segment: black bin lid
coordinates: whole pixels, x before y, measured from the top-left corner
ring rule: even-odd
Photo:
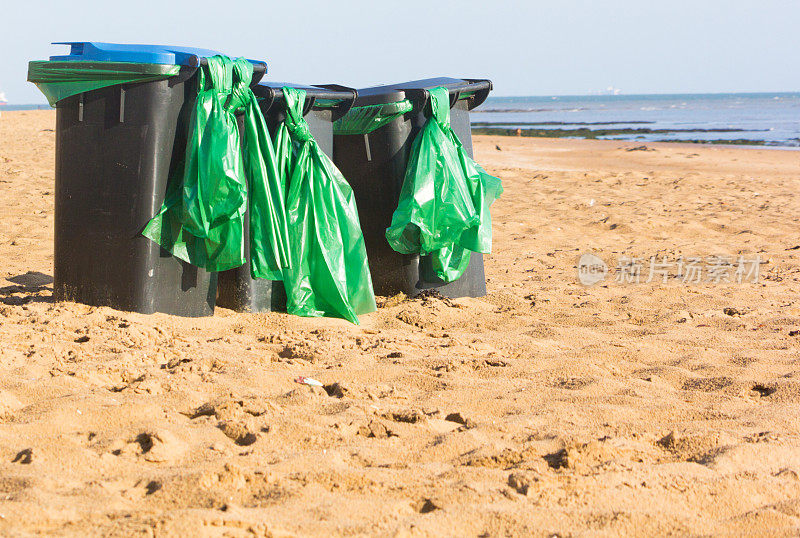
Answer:
[[[355,106],[363,106],[384,104],[397,102],[406,99],[406,95],[404,91],[397,89],[392,86],[373,86],[375,87],[362,88],[358,90],[358,98],[356,99]]]
[[[359,89],[355,106],[360,106],[390,103],[409,98],[417,104],[426,104],[429,98],[428,90],[438,87],[446,87],[450,92],[450,100],[451,108],[459,99],[468,99],[468,108],[472,109],[483,103],[492,89],[492,82],[487,79],[461,79],[445,77],[438,77]]]
[[[306,85],[294,83],[267,81],[262,81],[253,88],[253,92],[260,101],[261,107],[265,112],[270,110],[274,107],[285,107],[285,98],[282,88],[289,87],[306,91],[306,99],[303,112],[304,116],[313,109],[334,109],[333,120],[343,115],[351,108],[358,95],[356,89],[337,85]]]

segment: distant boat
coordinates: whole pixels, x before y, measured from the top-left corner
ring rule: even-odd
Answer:
[[[590,95],[622,95],[622,90],[613,86],[609,86],[603,90],[594,90],[590,92]]]

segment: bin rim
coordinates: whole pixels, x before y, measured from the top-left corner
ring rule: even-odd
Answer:
[[[358,91],[350,87],[333,84],[308,85],[296,83],[269,81],[261,81],[252,89],[260,101],[261,109],[266,112],[276,106],[285,106],[285,97],[282,88],[289,87],[306,91],[306,98],[303,110],[303,116],[307,115],[312,110],[332,109],[333,113],[331,121],[336,121],[350,110],[358,96]]]
[[[468,109],[472,110],[484,102],[494,87],[490,79],[438,77],[359,89],[359,95],[365,98],[363,103],[359,102],[355,106],[397,101],[407,98],[412,100],[415,104],[415,109],[424,109],[428,104],[430,97],[429,90],[438,87],[444,87],[448,89],[450,94],[450,106],[452,107],[460,100],[467,100]],[[387,98],[383,100],[379,97],[385,94]]]

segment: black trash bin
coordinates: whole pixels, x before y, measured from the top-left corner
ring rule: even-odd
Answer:
[[[253,88],[270,133],[274,134],[279,124],[285,119],[286,105],[282,88],[286,86],[307,91],[303,112],[312,135],[320,147],[329,157],[333,157],[333,137],[332,122],[343,116],[353,104],[357,94],[354,89],[336,85],[312,86],[278,82],[262,82]],[[226,308],[241,312],[286,311],[286,296],[283,282],[264,279],[252,279],[250,271],[250,258],[248,252],[246,265],[218,273],[218,288],[217,305]],[[249,220],[246,214],[245,220],[245,245],[249,244]]]
[[[486,294],[483,254],[473,253],[468,267],[459,280],[447,283],[431,275],[429,256],[399,254],[391,248],[384,236],[397,207],[412,143],[430,115],[428,89],[444,86],[450,91],[451,126],[471,157],[472,147],[469,111],[484,102],[492,88],[491,81],[483,79],[435,78],[360,89],[354,107],[395,103],[407,99],[413,103],[413,110],[366,134],[334,134],[334,161],[352,187],[357,201],[375,293],[379,295],[392,295],[401,292],[412,297],[424,290],[434,288],[447,297],[479,297]]]
[[[77,69],[102,62],[180,65],[178,75],[150,82],[114,85],[63,98],[57,103],[56,144],[54,298],[144,313],[161,312],[185,316],[200,316],[213,314],[216,291],[216,276],[180,260],[140,233],[146,224],[160,210],[171,173],[184,157],[187,124],[196,94],[196,73],[204,58],[218,54],[211,50],[180,47],[73,42],[69,56],[51,56],[52,62],[74,62]],[[254,82],[258,81],[267,69],[264,63],[254,63]]]

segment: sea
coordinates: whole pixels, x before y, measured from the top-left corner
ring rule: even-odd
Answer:
[[[704,143],[730,143],[800,149],[800,92],[787,93],[668,94],[629,95],[491,97],[471,114],[473,129],[485,128],[532,129],[540,136],[563,136],[573,138],[592,138],[643,141],[690,141]]]
[[[701,143],[733,143],[741,145],[764,145],[779,148],[800,149],[800,92],[787,93],[656,94],[638,95],[540,96],[514,97],[489,97],[486,102],[472,112],[471,121],[476,132],[483,130],[505,129],[505,134],[516,134],[517,130],[529,130],[537,136],[549,136],[627,140],[644,142],[659,141],[689,141]],[[14,110],[49,109],[48,105],[28,105],[9,104],[0,106],[0,111]]]
[[[0,104],[0,113],[4,111],[29,110],[49,110],[52,108],[47,104]]]

